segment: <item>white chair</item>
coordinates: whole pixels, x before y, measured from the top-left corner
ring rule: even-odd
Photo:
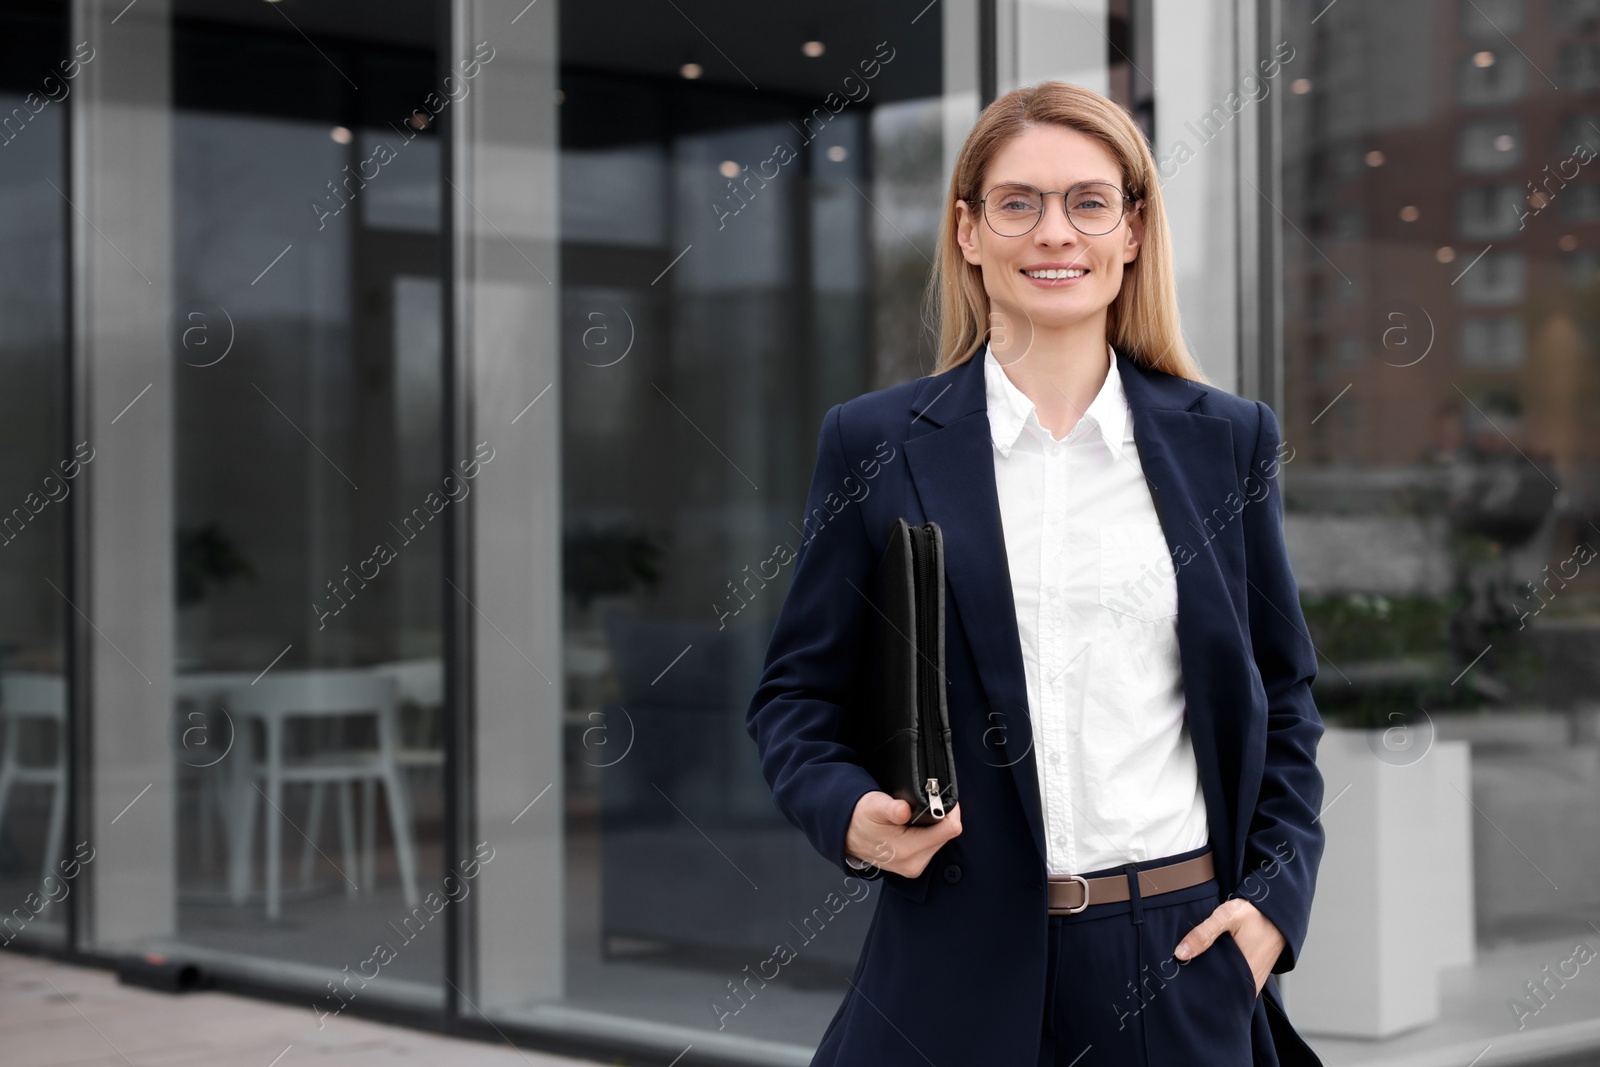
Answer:
[[[66,770],[65,739],[66,685],[63,676],[38,673],[8,672],[0,676],[0,715],[4,720],[4,751],[0,758],[0,825],[3,825],[12,786],[40,783],[52,787],[51,809],[41,879],[54,871],[62,850],[66,811]],[[20,749],[23,722],[30,719],[45,722],[54,739],[55,754],[52,762],[41,764],[22,763]]]
[[[211,870],[219,816],[227,856],[229,896],[236,906],[242,906],[248,898],[251,874],[249,856],[236,829],[245,824],[234,808],[237,804],[252,804],[257,796],[250,784],[251,736],[223,707],[231,688],[252,682],[260,673],[253,671],[206,671],[178,673],[173,679],[175,701],[179,717],[180,774],[187,770],[199,774],[199,789],[197,817],[201,868]]]
[[[404,773],[418,769],[441,769],[445,763],[442,745],[431,742],[432,726],[443,713],[443,662],[438,659],[414,659],[381,663],[368,668],[374,673],[393,678],[397,688],[397,703],[402,705],[409,702],[419,709],[421,716],[410,737],[404,727],[398,730],[396,760]],[[370,838],[374,807],[368,795],[363,802],[364,831]],[[373,874],[368,865],[362,872],[363,885],[371,885]],[[370,862],[371,854],[369,850],[363,857]]]
[[[418,732],[425,735],[430,732],[428,718],[442,714],[443,700],[443,663],[436,659],[393,661],[376,665],[368,669],[378,675],[392,678],[396,685],[397,703],[411,702],[425,713]],[[429,742],[426,736],[410,737],[400,736],[397,758],[402,767],[440,767],[444,764],[442,748]]]
[[[362,783],[368,811],[363,874],[369,886],[374,863],[372,827],[376,785],[385,789],[403,892],[408,907],[418,903],[416,858],[408,800],[400,775],[395,681],[391,678],[368,670],[275,671],[253,683],[229,688],[225,706],[237,719],[241,733],[250,733],[249,720],[261,721],[266,750],[241,780],[251,793],[230,805],[237,821],[232,830],[247,858],[253,847],[255,796],[259,779],[270,808],[266,812],[266,908],[269,919],[280,915],[283,792],[286,784],[307,783],[312,786],[307,842],[302,854],[302,881],[308,877],[321,814],[323,785],[334,784],[339,790],[345,864],[350,867],[353,851],[350,788]],[[367,716],[375,718],[377,747],[368,751],[332,747],[301,760],[286,760],[285,744],[290,722],[300,719],[319,743],[334,721]],[[348,892],[356,892],[347,874]]]

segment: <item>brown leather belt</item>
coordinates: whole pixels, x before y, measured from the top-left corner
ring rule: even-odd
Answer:
[[[1092,904],[1127,901],[1131,897],[1126,873],[1087,878],[1077,875],[1049,875],[1047,899],[1049,914],[1077,914]],[[1215,877],[1212,853],[1208,851],[1203,855],[1179,862],[1137,872],[1141,899],[1197,885]]]

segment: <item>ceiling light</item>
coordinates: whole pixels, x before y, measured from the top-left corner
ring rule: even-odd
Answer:
[[[1364,160],[1367,166],[1375,168],[1383,165],[1385,161],[1385,156],[1383,152],[1379,150],[1372,150],[1365,153]]]
[[[698,63],[688,62],[682,65],[679,70],[680,75],[685,79],[694,80],[700,78],[703,73],[703,68]]]
[[[1406,222],[1416,222],[1420,215],[1419,209],[1413,205],[1407,205],[1402,207],[1399,213],[1399,217]]]
[[[725,177],[731,179],[736,178],[740,174],[741,168],[737,162],[732,160],[724,160],[718,168],[720,173]]]
[[[825,50],[825,45],[820,40],[807,40],[802,46],[802,51],[807,57],[816,58],[822,56]]]
[[[1479,68],[1487,68],[1491,66],[1495,63],[1495,56],[1493,52],[1488,50],[1476,52],[1472,58],[1473,64]]]
[[[334,126],[330,132],[330,137],[337,143],[344,145],[351,143],[353,134],[349,128],[342,126]]]

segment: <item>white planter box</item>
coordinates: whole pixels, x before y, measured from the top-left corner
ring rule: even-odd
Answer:
[[[1465,742],[1436,742],[1425,725],[1411,733],[1412,750],[1384,748],[1383,732],[1329,728],[1319,746],[1317,761],[1327,783],[1323,817],[1328,842],[1320,868],[1308,935],[1295,970],[1282,978],[1282,988],[1297,1027],[1307,1033],[1380,1039],[1435,1021],[1439,1016],[1438,970],[1471,962],[1474,952],[1469,751]]]
[[[1472,805],[1471,753],[1468,742],[1436,740],[1424,762],[1435,762],[1434,815],[1426,831],[1426,843],[1433,845],[1431,867],[1435,889],[1430,922],[1438,936],[1437,964],[1442,968],[1471,966],[1476,960],[1474,873],[1472,838],[1473,821],[1477,816]]]

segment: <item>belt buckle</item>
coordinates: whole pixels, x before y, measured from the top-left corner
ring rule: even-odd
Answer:
[[[1077,914],[1087,909],[1090,903],[1089,896],[1089,888],[1087,880],[1081,875],[1073,874],[1068,876],[1068,880],[1078,882],[1083,888],[1083,903],[1079,906],[1075,908],[1066,908],[1066,914]]]

